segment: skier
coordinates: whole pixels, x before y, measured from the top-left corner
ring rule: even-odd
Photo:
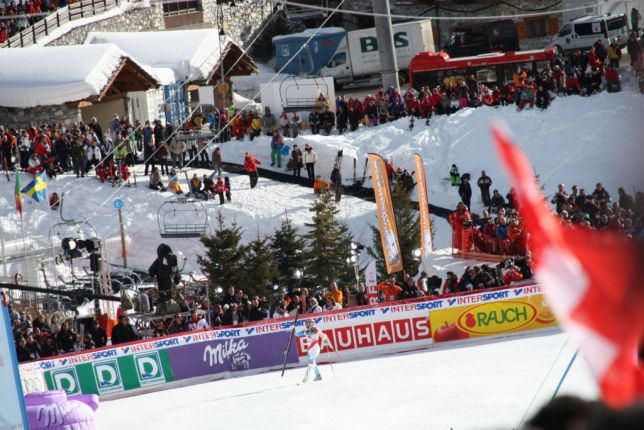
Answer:
[[[321,351],[321,348],[327,346],[332,349],[332,347],[328,338],[322,331],[315,326],[315,319],[307,319],[305,322],[306,329],[295,333],[299,337],[306,337],[307,359],[308,363],[306,372],[302,383],[306,383],[312,369],[315,373],[314,381],[320,381],[322,378],[316,362],[317,358]]]

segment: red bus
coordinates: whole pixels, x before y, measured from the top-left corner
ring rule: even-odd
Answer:
[[[455,83],[458,79],[466,80],[470,75],[474,75],[479,83],[491,87],[499,85],[503,82],[509,83],[513,81],[513,75],[517,68],[532,70],[533,75],[547,64],[553,66],[555,55],[554,47],[541,50],[504,52],[484,54],[469,57],[451,58],[444,52],[435,53],[431,52],[424,52],[416,54],[412,59],[409,66],[410,86],[417,90],[424,86],[432,88],[452,82]]]

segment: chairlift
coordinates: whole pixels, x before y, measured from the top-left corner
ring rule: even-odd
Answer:
[[[164,202],[159,208],[157,214],[157,218],[159,233],[162,238],[198,238],[206,234],[209,225],[206,207],[199,201],[193,199],[183,198],[176,199]]]
[[[317,102],[319,93],[322,93],[327,101],[329,101],[329,91],[328,86],[325,80],[317,77],[305,78],[301,78],[290,76],[281,81],[280,86],[280,96],[282,108],[284,112],[313,111],[321,109]],[[310,88],[315,87],[314,97],[301,97],[302,92],[309,94],[311,93]],[[298,80],[304,80],[304,82],[298,82]]]

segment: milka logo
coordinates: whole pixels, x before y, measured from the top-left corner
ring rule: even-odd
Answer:
[[[204,350],[203,357],[203,362],[208,362],[211,367],[218,364],[223,364],[225,360],[238,353],[246,349],[249,345],[242,339],[237,341],[233,339],[230,339],[225,342],[221,343],[214,347],[212,345],[208,345]]]

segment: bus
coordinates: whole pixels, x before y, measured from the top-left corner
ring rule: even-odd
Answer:
[[[514,73],[519,68],[523,70],[528,69],[534,74],[548,64],[552,69],[555,56],[555,50],[551,48],[540,50],[484,54],[468,57],[452,58],[445,52],[434,53],[429,51],[416,54],[412,59],[409,66],[410,86],[418,91],[425,86],[432,88],[440,85],[445,86],[449,83],[455,83],[460,79],[465,81],[470,75],[474,75],[478,82],[489,87],[512,82]]]

